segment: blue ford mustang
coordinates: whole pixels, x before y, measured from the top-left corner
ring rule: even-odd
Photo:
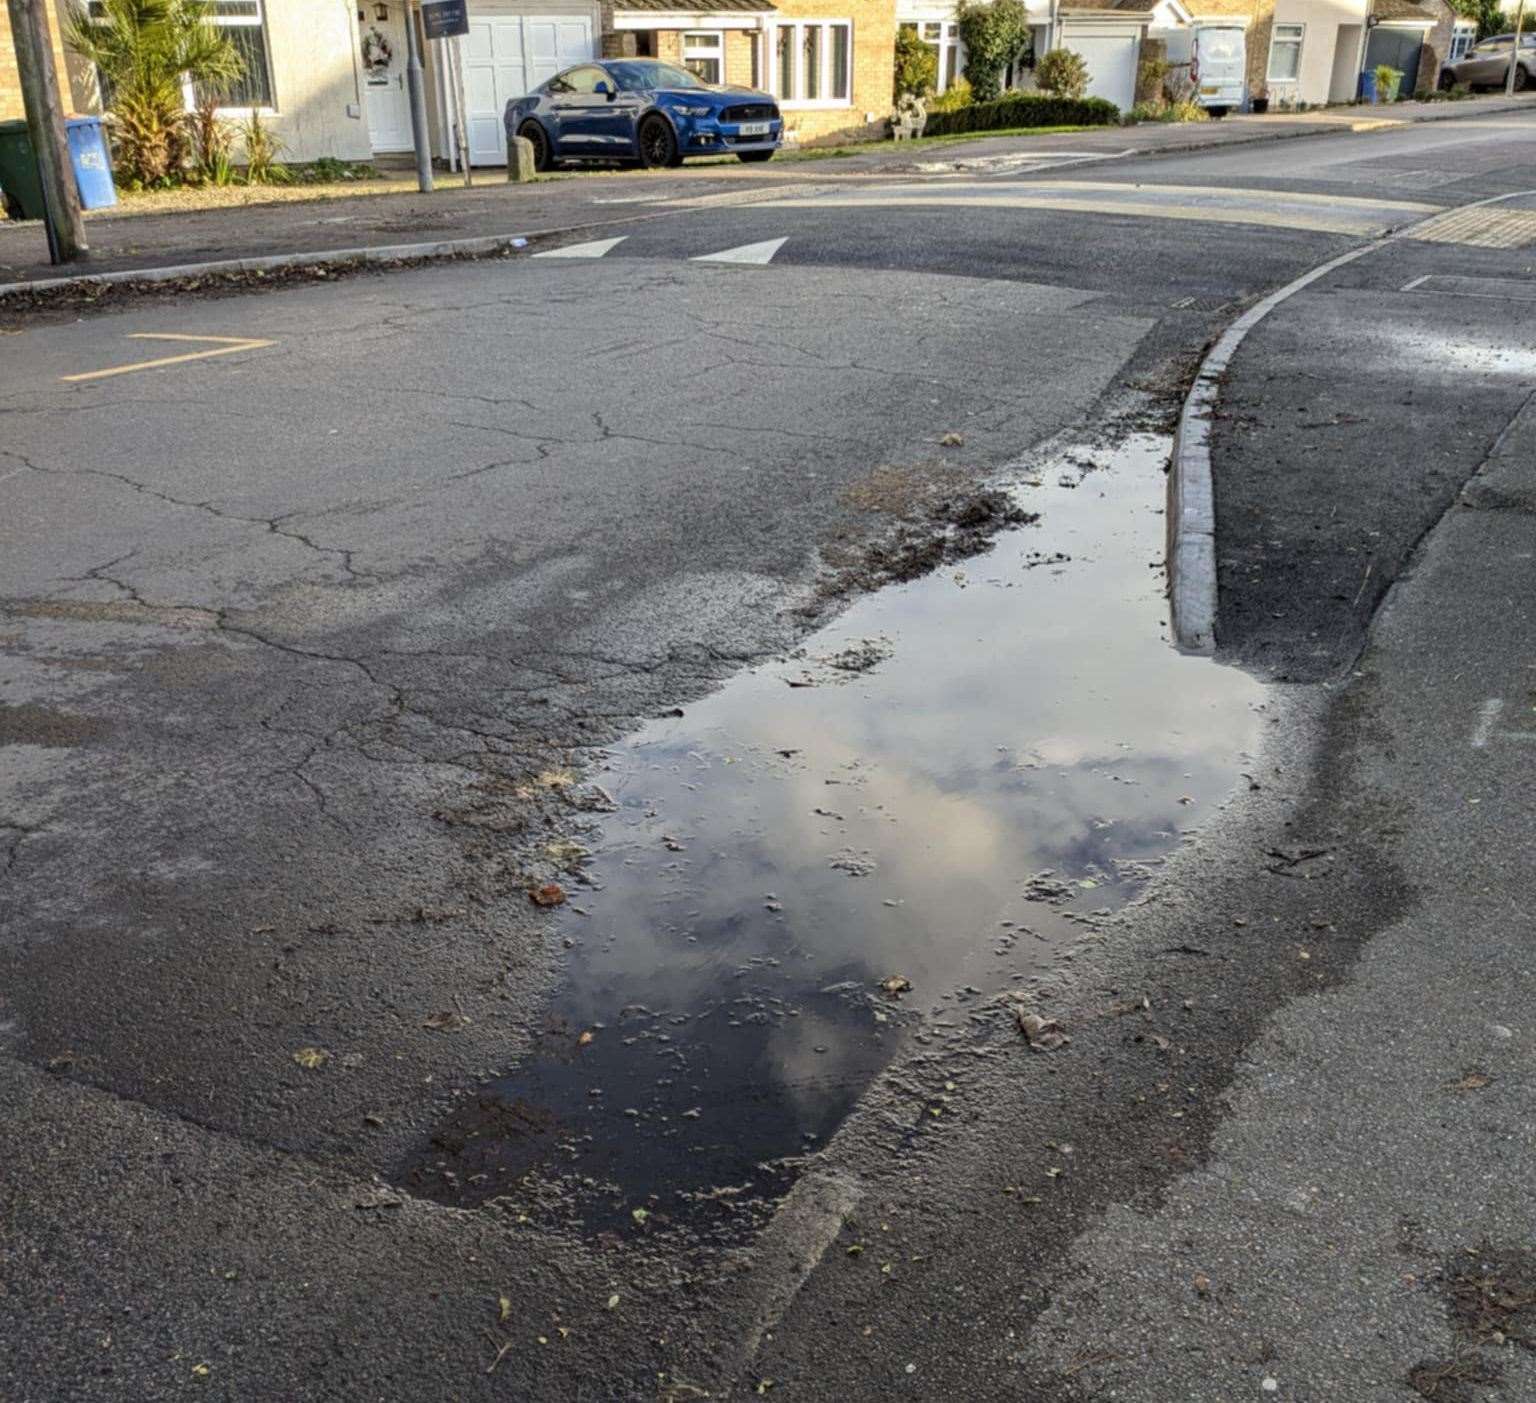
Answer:
[[[533,144],[537,169],[544,170],[563,159],[633,161],[649,167],[676,166],[689,156],[734,154],[744,161],[767,161],[782,141],[782,117],[772,96],[750,89],[707,85],[686,69],[647,58],[586,63],[556,74],[528,96],[508,102],[504,117],[507,136],[523,136]]]

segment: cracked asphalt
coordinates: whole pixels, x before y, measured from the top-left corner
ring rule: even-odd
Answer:
[[[1423,244],[1355,265],[1261,331],[1234,370],[1229,426],[1217,444],[1224,653],[1296,685],[1280,699],[1262,771],[1103,946],[1064,965],[1058,998],[1075,1027],[1071,1052],[981,1062],[956,1122],[891,1139],[877,1086],[755,1245],[723,1252],[644,1236],[587,1238],[411,1198],[388,1180],[454,1091],[496,1074],[528,1044],[563,954],[528,888],[561,874],[546,848],[604,803],[582,768],[595,749],[797,643],[861,575],[828,571],[889,532],[902,508],[859,509],[893,466],[983,488],[1052,437],[1091,437],[1129,394],[1170,404],[1202,347],[1245,303],[1358,242],[1340,234],[1040,210],[773,207],[655,219],[603,260],[495,259],[23,327],[0,342],[0,1108],[11,1131],[0,1186],[0,1387],[5,1398],[638,1398],[748,1395],[768,1378],[788,1396],[1233,1397],[1267,1378],[1160,1357],[1165,1317],[1136,1334],[1115,1213],[1151,1212],[1224,1162],[1272,1013],[1337,997],[1362,949],[1427,906],[1403,874],[1464,837],[1400,837],[1392,697],[1436,674],[1411,588],[1363,682],[1343,688],[1383,594],[1470,476],[1492,460],[1533,383],[1520,355],[1474,381],[1426,345],[1492,345],[1500,304],[1393,299],[1418,274],[1529,277],[1529,254]],[[1496,193],[1530,155],[1530,125],[1288,142],[1265,176],[1450,205]],[[1334,850],[1330,908],[1352,918],[1299,962],[1292,932],[1315,918],[1314,889],[1254,869],[1254,844]],[[145,335],[262,337],[269,348],[87,382],[60,379],[162,353]],[[1159,179],[1250,187],[1228,153],[1158,161]],[[1305,1376],[1292,1397],[1412,1397],[1373,1375]],[[696,264],[694,256],[788,233],[785,250],[764,268]],[[1056,1198],[999,1214],[999,1196],[1073,1157]],[[1175,1078],[1124,1033],[1178,1023]],[[1424,1260],[1476,1245],[1426,1208]],[[1366,588],[1339,607],[1368,532],[1384,533]],[[1488,623],[1518,652],[1525,616],[1507,610]],[[1520,1226],[1491,1206],[1479,1226],[1508,1243]],[[1358,493],[1321,470],[1344,457],[1360,464]],[[947,1076],[946,1063],[922,1053],[899,1076]],[[1137,1378],[1100,1373],[1148,1353],[1160,1362]],[[1261,944],[1234,923],[1262,920],[1288,933]],[[1324,528],[1306,516],[1325,495],[1340,505]],[[1327,391],[1301,388],[1309,360]]]

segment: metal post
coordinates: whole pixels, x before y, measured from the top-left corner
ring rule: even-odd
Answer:
[[[1524,0],[1520,0],[1515,23],[1514,34],[1514,41],[1512,49],[1510,66],[1506,81],[1506,95],[1514,95],[1516,74],[1519,65],[1520,49],[1523,22]]]
[[[408,51],[406,73],[419,188],[424,194],[433,190],[433,179],[424,90],[424,80],[416,18],[413,6],[406,4],[405,17]]]
[[[31,141],[35,152],[45,208],[45,223],[51,261],[56,264],[72,261],[88,253],[77,188],[70,164],[63,111],[44,0],[7,0],[19,78]]]

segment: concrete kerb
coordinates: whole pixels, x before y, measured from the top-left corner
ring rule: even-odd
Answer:
[[[1411,237],[1414,229],[1453,211],[1443,210],[1325,262],[1262,299],[1229,326],[1204,357],[1182,407],[1175,434],[1168,489],[1167,557],[1172,639],[1181,652],[1209,655],[1215,651],[1218,598],[1216,559],[1215,497],[1211,451],[1211,430],[1224,377],[1239,347],[1255,326],[1288,299],[1334,271],[1403,238]],[[1513,191],[1454,207],[1456,213],[1531,195],[1536,191]]]

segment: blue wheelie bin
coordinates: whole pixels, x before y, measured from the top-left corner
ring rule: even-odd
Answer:
[[[117,200],[109,153],[101,118],[97,116],[74,117],[66,121],[66,135],[81,206],[85,209],[99,209],[115,205]]]

